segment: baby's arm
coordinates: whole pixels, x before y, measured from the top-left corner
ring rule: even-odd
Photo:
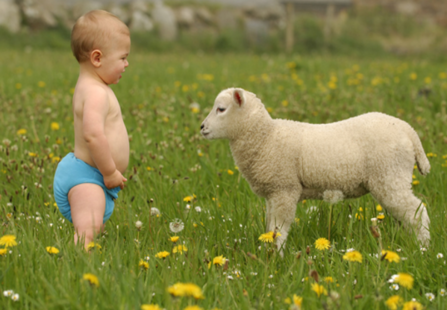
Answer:
[[[91,156],[97,167],[103,175],[105,186],[110,189],[119,186],[122,188],[124,187],[124,182],[128,180],[116,169],[115,163],[112,157],[108,141],[104,131],[105,122],[109,109],[109,102],[106,90],[100,87],[92,87],[84,103],[83,116],[83,128],[84,138],[87,143]]]

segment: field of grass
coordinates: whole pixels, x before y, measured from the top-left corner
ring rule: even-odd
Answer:
[[[111,219],[106,224],[106,232],[97,239],[98,246],[88,253],[73,245],[73,226],[61,217],[53,198],[52,183],[58,160],[73,149],[73,118],[71,110],[71,98],[79,67],[69,52],[34,51],[22,52],[3,50],[0,55],[0,237],[14,234],[18,245],[0,246],[0,309],[159,309],[143,305],[157,305],[162,309],[300,309],[343,309],[447,309],[447,264],[446,174],[447,170],[447,64],[416,59],[331,57],[327,56],[162,54],[134,53],[129,57],[130,65],[119,84],[112,86],[120,102],[130,138],[131,153],[126,188],[121,192]],[[415,169],[413,187],[415,194],[425,202],[431,219],[431,245],[425,249],[419,246],[414,235],[405,230],[368,195],[360,199],[341,202],[334,206],[330,249],[318,250],[315,246],[316,239],[328,237],[329,204],[319,201],[302,201],[297,206],[296,223],[292,226],[283,258],[259,238],[264,232],[264,201],[253,194],[235,166],[227,141],[207,141],[200,136],[199,129],[220,90],[234,85],[257,93],[273,117],[313,123],[328,123],[371,111],[381,111],[408,121],[419,134],[432,166],[430,174],[423,179]],[[382,238],[375,238],[370,229],[373,217],[384,217],[378,224]],[[354,249],[362,255],[361,263],[344,259],[348,249]],[[184,229],[176,234],[169,229],[175,218],[184,222]],[[395,252],[401,260],[391,262],[379,252],[383,249]],[[176,283],[193,283],[183,292]],[[94,274],[93,284],[83,278],[87,274]],[[392,275],[403,273],[394,283],[389,283]],[[50,254],[46,247],[58,248],[58,253]],[[165,258],[158,258],[157,254],[164,251],[170,254]],[[157,208],[161,214],[151,216],[151,208]],[[175,244],[169,239],[176,235],[180,238]],[[139,231],[134,224],[138,221],[143,223]],[[171,296],[175,293],[195,296]]]

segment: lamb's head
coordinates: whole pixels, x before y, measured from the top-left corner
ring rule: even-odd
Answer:
[[[259,99],[257,99],[255,95],[240,88],[229,88],[219,93],[215,100],[214,106],[204,121],[201,126],[201,134],[208,139],[233,139],[237,134],[245,129],[250,118],[250,117],[256,109],[256,107],[263,106]]]

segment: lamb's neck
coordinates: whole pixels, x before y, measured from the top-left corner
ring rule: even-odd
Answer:
[[[252,164],[260,154],[262,147],[273,131],[274,125],[273,121],[268,114],[267,115],[256,120],[257,121],[250,120],[251,126],[247,127],[243,132],[239,132],[236,138],[230,140],[230,146],[236,165],[243,171],[250,168]]]

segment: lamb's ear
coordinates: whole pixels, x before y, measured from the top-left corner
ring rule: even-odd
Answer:
[[[244,103],[245,105],[245,101],[244,90],[240,88],[235,88],[233,91],[233,99],[239,106],[240,108]]]

